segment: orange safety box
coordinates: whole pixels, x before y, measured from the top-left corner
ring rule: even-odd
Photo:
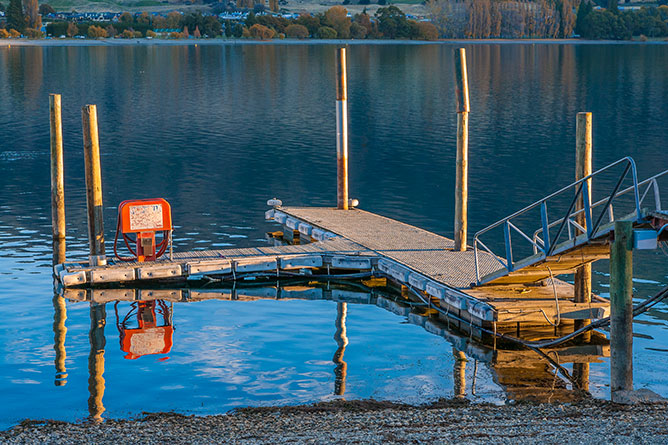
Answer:
[[[171,218],[171,208],[168,202],[160,197],[155,199],[126,200],[119,204],[116,237],[114,241],[114,252],[117,258],[123,261],[154,261],[164,253],[167,247],[171,242],[172,223]],[[133,257],[121,257],[117,251],[117,242],[120,233],[128,249],[132,253]],[[162,241],[156,245],[156,232],[162,232]],[[136,250],[130,246],[136,243]],[[135,239],[131,238],[130,234],[135,234]]]

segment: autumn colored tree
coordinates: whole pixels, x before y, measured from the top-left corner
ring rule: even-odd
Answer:
[[[491,34],[492,25],[491,16],[491,0],[470,0],[467,6],[468,20],[468,25],[467,36],[470,38],[488,38]]]
[[[193,33],[193,37],[198,39],[201,38],[201,33],[197,24]]]
[[[184,26],[183,29],[182,33],[181,33],[183,38],[189,38],[190,34],[187,26]]]
[[[256,39],[263,40],[267,40],[272,39],[275,35],[275,31],[263,25],[257,24],[252,25],[249,30],[251,37]]]
[[[37,30],[41,29],[42,23],[41,16],[39,12],[38,0],[26,0],[25,7],[26,19],[28,27]]]
[[[117,31],[114,27],[114,26],[110,24],[105,29],[106,34],[107,32],[107,37],[113,38],[114,37],[117,35]]]
[[[77,25],[73,22],[69,22],[67,29],[66,34],[68,37],[73,37],[79,33],[79,30]]]
[[[122,23],[129,24],[133,23],[133,15],[128,12],[123,12],[119,18],[119,21]]]
[[[308,38],[309,34],[308,30],[305,26],[297,24],[292,24],[287,27],[285,32],[287,37],[294,38],[303,39]]]
[[[88,35],[89,37],[94,39],[101,38],[105,38],[107,37],[107,33],[105,29],[99,26],[93,25],[88,28]]]
[[[269,4],[270,10],[274,12],[278,12],[279,10],[279,5],[278,0],[269,0]]]
[[[372,22],[365,7],[361,14],[356,14],[353,19],[354,24],[357,24],[365,28],[365,38],[375,38],[377,35],[377,26],[376,22]],[[360,31],[356,31],[357,35],[360,36]],[[351,35],[353,31],[352,24],[351,27]],[[358,36],[353,38],[359,38]]]
[[[180,27],[182,18],[183,16],[179,12],[173,11],[167,14],[167,27],[171,29],[178,28]]]
[[[150,15],[146,12],[142,12],[137,18],[136,23],[140,24],[144,24],[148,25],[151,23],[151,19]]]
[[[438,30],[435,25],[429,22],[418,22],[417,26],[419,31],[420,39],[425,40],[433,41],[438,39],[439,35]]]
[[[303,13],[296,19],[295,24],[302,25],[308,29],[309,35],[314,36],[316,35],[318,30],[321,26],[320,20],[318,18],[306,13]]]
[[[337,38],[346,39],[350,38],[351,19],[347,16],[348,12],[347,9],[339,5],[337,5],[332,7],[325,12],[325,19],[326,25],[337,31]]]

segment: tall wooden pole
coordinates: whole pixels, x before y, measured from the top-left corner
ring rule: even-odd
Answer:
[[[66,258],[66,248],[65,244],[66,232],[65,207],[64,196],[64,172],[62,127],[61,106],[61,96],[58,94],[50,94],[49,99],[50,125],[50,155],[51,179],[52,234],[53,244],[53,264],[60,264],[65,262]]]
[[[337,153],[337,209],[347,210],[349,201],[348,194],[348,127],[347,104],[347,77],[346,48],[338,48],[336,54],[336,87],[337,91],[336,106],[336,131]]]
[[[96,105],[87,105],[82,108],[83,135],[84,147],[85,173],[87,197],[88,231],[90,251],[90,265],[102,265],[106,264],[104,240],[103,213],[102,188],[98,129]]]
[[[588,112],[582,112],[577,114],[576,125],[576,172],[575,176],[576,182],[593,173],[592,162],[592,113]],[[591,264],[586,264],[577,269],[575,273],[574,290],[574,302],[579,303],[587,303],[591,302]],[[577,221],[583,228],[587,228],[586,218],[583,211],[578,217]],[[590,323],[590,320],[575,320],[575,330],[579,329],[585,325]],[[587,180],[588,202],[591,203],[592,194],[591,185],[591,179]],[[584,208],[584,200],[581,196],[577,201],[576,206],[576,210],[580,210]]]
[[[632,221],[615,221],[614,228],[614,241],[611,246],[610,263],[610,285],[611,317],[610,332],[611,354],[610,362],[611,366],[611,392],[612,400],[615,401],[615,392],[622,390],[633,390],[633,368],[632,351],[633,337],[632,274],[632,260],[633,238]]]
[[[460,251],[465,251],[467,247],[467,218],[468,196],[468,114],[470,110],[465,48],[459,48],[454,53],[455,68],[457,112],[457,144],[456,167],[455,210],[454,235],[454,249]]]

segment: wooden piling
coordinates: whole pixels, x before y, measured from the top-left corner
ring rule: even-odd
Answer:
[[[615,401],[615,392],[622,390],[633,390],[633,365],[632,352],[633,336],[632,275],[633,223],[629,221],[616,221],[614,225],[614,241],[611,246],[610,259],[610,285],[611,317],[610,332],[611,354],[610,362],[611,366],[611,392],[612,400]]]
[[[90,348],[88,363],[89,374],[88,385],[89,393],[88,406],[91,419],[97,422],[102,422],[102,414],[105,410],[103,403],[103,398],[105,390],[104,368],[105,364],[104,351],[105,353],[106,339],[104,333],[106,322],[106,306],[102,304],[91,303],[90,314],[91,325],[89,334]]]
[[[52,226],[53,252],[53,264],[60,264],[66,262],[66,249],[65,245],[66,231],[64,192],[64,172],[62,127],[61,106],[61,95],[57,94],[49,94],[49,101],[50,123],[50,150]]]
[[[336,132],[337,154],[337,209],[347,210],[349,205],[348,190],[348,127],[347,104],[347,77],[346,48],[338,48],[336,54],[336,87],[337,91],[336,106]]]
[[[465,48],[459,48],[454,53],[455,68],[457,115],[457,144],[456,167],[455,208],[454,237],[454,249],[460,251],[465,251],[467,247],[467,218],[468,196],[468,114],[470,110]]]
[[[465,398],[466,394],[466,383],[465,372],[467,359],[465,353],[454,348],[453,349],[453,354],[455,359],[453,380],[454,382],[454,393],[455,397],[460,398]]]
[[[88,231],[90,251],[90,265],[102,265],[106,264],[104,240],[103,213],[102,188],[99,144],[98,129],[96,105],[87,105],[82,108],[83,137],[84,145],[85,175],[87,194]]]
[[[588,112],[582,112],[577,114],[576,125],[576,172],[575,176],[576,182],[593,173],[592,162],[592,113]],[[579,303],[591,303],[591,264],[586,264],[577,269],[575,273],[574,288],[574,302]],[[577,217],[577,223],[586,229],[587,224],[584,212]],[[575,328],[576,330],[590,323],[590,320],[575,320]],[[587,180],[588,202],[592,203],[591,179]],[[580,210],[584,208],[584,197],[580,197],[576,203],[576,210]]]

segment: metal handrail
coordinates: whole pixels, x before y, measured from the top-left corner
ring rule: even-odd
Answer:
[[[657,179],[665,175],[668,175],[668,169],[662,172],[644,180],[638,183],[638,188],[639,190],[646,185],[648,186],[639,198],[641,207],[650,190],[654,190],[655,210],[660,212],[662,209],[662,204]],[[535,231],[533,235],[533,240],[543,242],[538,235],[544,230],[541,228]],[[569,223],[573,225],[582,233],[586,233],[585,229],[577,223],[571,219]],[[591,204],[590,209],[594,209],[608,200],[605,198]],[[635,188],[631,186],[617,193],[616,197],[622,196]],[[585,211],[584,207],[570,214],[568,218],[576,217]],[[548,224],[548,229],[552,228],[561,223],[564,218],[561,218]],[[607,209],[611,214],[610,221],[614,220],[612,213],[612,208]],[[533,253],[537,253],[536,248]]]
[[[631,190],[634,190],[635,208],[635,216],[639,220],[641,216],[639,189],[636,165],[632,157],[625,157],[604,167],[581,179],[541,199],[479,231],[474,236],[474,261],[477,284],[480,284],[478,249],[479,245],[498,260],[497,256],[480,240],[481,235],[503,225],[505,242],[506,264],[499,260],[508,272],[512,272],[514,266],[512,245],[510,234],[511,229],[517,231],[533,244],[535,252],[539,248],[546,257],[553,252],[564,228],[568,225],[569,239],[571,234],[569,221],[573,215],[573,209],[581,194],[584,202],[583,210],[578,210],[575,214],[584,212],[587,223],[587,239],[597,232],[605,212],[601,214],[592,225],[591,211],[593,207],[589,202],[589,180],[616,166],[626,164],[625,168],[612,192],[607,198],[596,203],[606,202],[606,207],[611,208],[612,201],[618,196]],[[540,206],[542,227],[538,232],[544,232],[541,240],[542,248],[527,235],[513,224],[511,220]],[[547,213],[547,201],[567,191],[575,187],[577,191],[565,216],[550,225]],[[633,185],[619,193],[619,189],[630,170]],[[549,236],[549,227],[560,224],[557,235],[552,242]]]

